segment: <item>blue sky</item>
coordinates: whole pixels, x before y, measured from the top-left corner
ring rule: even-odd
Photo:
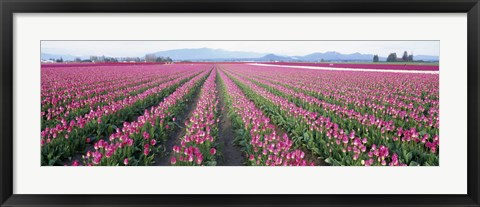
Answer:
[[[394,52],[401,55],[405,51],[411,52],[415,55],[428,55],[439,56],[440,41],[41,41],[41,47],[42,53],[80,56],[101,55],[117,57],[134,56],[142,56],[146,54],[165,50],[189,48],[201,48],[205,47],[215,49],[221,49],[233,51],[242,51],[264,53],[272,53],[280,55],[301,56],[316,52],[336,51],[341,53],[348,54],[357,52],[367,54],[377,54],[384,57],[388,56],[389,53]]]

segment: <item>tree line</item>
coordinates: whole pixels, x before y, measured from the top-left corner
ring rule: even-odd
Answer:
[[[148,54],[143,57],[118,57],[96,56],[91,56],[87,59],[82,59],[78,57],[76,58],[72,61],[67,61],[70,62],[90,62],[107,63],[128,62],[152,62],[169,63],[174,61],[169,57],[165,57],[157,56],[154,54]],[[67,62],[61,57],[57,59],[49,59],[51,60],[58,63]]]
[[[408,54],[407,51],[404,51],[403,56],[400,58],[398,58],[396,53],[390,53],[387,58],[386,61],[387,62],[413,62],[413,54]],[[374,55],[373,58],[373,62],[379,62],[379,57],[378,55]]]

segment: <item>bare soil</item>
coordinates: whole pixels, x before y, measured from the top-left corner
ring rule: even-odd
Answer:
[[[186,133],[185,126],[185,121],[189,119],[189,118],[193,113],[196,107],[200,97],[200,87],[195,93],[192,99],[188,101],[186,108],[180,113],[176,117],[176,123],[180,126],[175,126],[174,130],[170,132],[167,141],[163,144],[164,150],[163,152],[159,153],[155,156],[155,163],[152,165],[159,166],[169,166],[171,158],[172,151],[173,146],[180,144],[180,140],[184,137]]]
[[[222,155],[217,164],[219,166],[240,166],[244,165],[245,157],[243,156],[239,146],[234,143],[234,139],[235,135],[232,124],[231,120],[228,116],[228,112],[225,108],[225,101],[223,95],[224,90],[221,86],[219,81],[220,77],[217,75],[217,87],[219,102],[218,108],[219,112],[219,120],[220,118],[219,127],[219,132],[217,140],[218,147],[221,154]]]

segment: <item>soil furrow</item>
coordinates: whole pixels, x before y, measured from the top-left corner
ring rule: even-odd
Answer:
[[[239,146],[234,143],[235,134],[233,128],[231,120],[228,116],[228,113],[226,109],[225,101],[223,96],[225,88],[221,87],[220,76],[217,76],[217,88],[219,101],[218,110],[220,110],[219,134],[217,139],[218,145],[222,154],[222,158],[218,162],[218,166],[240,166],[244,165],[245,159],[241,151]]]
[[[159,166],[169,166],[171,157],[172,151],[173,146],[180,144],[180,140],[185,136],[186,132],[185,127],[185,123],[193,113],[198,103],[201,91],[201,87],[200,85],[192,99],[187,101],[187,105],[185,109],[175,117],[176,119],[175,123],[177,124],[174,130],[169,133],[168,140],[163,144],[164,148],[164,152],[158,153],[155,157],[155,163],[152,165]]]

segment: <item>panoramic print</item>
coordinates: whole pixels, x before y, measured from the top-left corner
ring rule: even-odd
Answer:
[[[41,126],[41,166],[386,166],[439,166],[439,72],[439,41],[41,41]]]

